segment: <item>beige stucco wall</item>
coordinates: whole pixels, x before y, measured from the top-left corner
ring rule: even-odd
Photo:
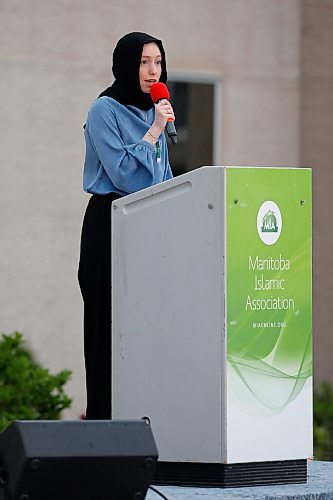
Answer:
[[[60,0],[56,2],[12,0],[1,0],[0,5],[0,180],[0,332],[10,332],[17,329],[23,332],[41,361],[53,371],[68,367],[74,371],[67,390],[74,398],[73,406],[66,416],[75,418],[83,412],[85,406],[82,337],[82,303],[76,279],[81,221],[88,196],[81,191],[82,164],[84,156],[82,128],[90,101],[109,83],[111,53],[118,38],[128,31],[145,31],[164,39],[170,73],[217,75],[222,81],[221,164],[266,165],[299,165],[304,161],[321,169],[315,176],[316,195],[315,204],[316,263],[315,288],[316,300],[316,358],[324,363],[317,371],[319,378],[333,377],[326,354],[321,355],[321,340],[325,350],[332,347],[327,334],[332,315],[328,305],[330,293],[329,247],[321,248],[321,237],[325,232],[327,244],[331,241],[323,221],[328,219],[327,203],[318,192],[323,187],[328,198],[331,179],[329,171],[328,134],[323,149],[319,129],[332,119],[325,112],[326,106],[332,106],[332,69],[327,69],[328,48],[322,67],[318,67],[317,52],[311,53],[309,39],[304,34],[304,7],[307,20],[319,15],[319,23],[329,23],[318,14],[311,1],[291,0],[190,0],[186,2],[170,1],[98,0]],[[303,53],[307,47],[310,62],[305,64]],[[316,40],[316,45],[328,42],[326,38]],[[324,72],[319,83],[316,75]],[[315,87],[321,84],[319,97]],[[331,48],[333,40],[326,34]]]

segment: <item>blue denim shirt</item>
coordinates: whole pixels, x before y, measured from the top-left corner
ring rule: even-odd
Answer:
[[[154,108],[144,111],[130,105],[126,106],[109,97],[104,96],[94,101],[89,111],[85,130],[86,152],[83,177],[83,187],[86,192],[94,194],[107,194],[113,192],[123,195],[131,193],[172,178],[172,174],[169,162],[166,140],[164,132],[159,138],[160,159],[157,158],[157,145],[152,145],[142,139],[154,120]]]

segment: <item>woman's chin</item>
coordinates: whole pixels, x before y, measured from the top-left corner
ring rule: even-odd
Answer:
[[[149,94],[150,92],[150,88],[146,86],[142,87],[141,85],[141,91],[146,94]]]

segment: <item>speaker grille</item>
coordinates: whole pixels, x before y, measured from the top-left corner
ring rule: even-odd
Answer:
[[[214,487],[231,487],[252,486],[282,484],[307,483],[307,460],[288,460],[286,461],[254,462],[250,463],[226,464],[179,462],[157,462],[157,466],[153,480],[153,484],[160,485],[174,485],[191,486]]]

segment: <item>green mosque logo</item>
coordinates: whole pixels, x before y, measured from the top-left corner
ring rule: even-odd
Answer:
[[[258,234],[262,242],[266,245],[272,245],[276,243],[279,239],[281,234],[283,223],[281,212],[279,207],[274,201],[270,200],[265,200],[261,205],[257,213],[257,228]]]
[[[278,232],[278,228],[277,221],[274,211],[270,210],[268,210],[268,211],[264,216],[262,220],[262,222],[261,231],[265,233],[269,232],[270,233],[276,233]]]

